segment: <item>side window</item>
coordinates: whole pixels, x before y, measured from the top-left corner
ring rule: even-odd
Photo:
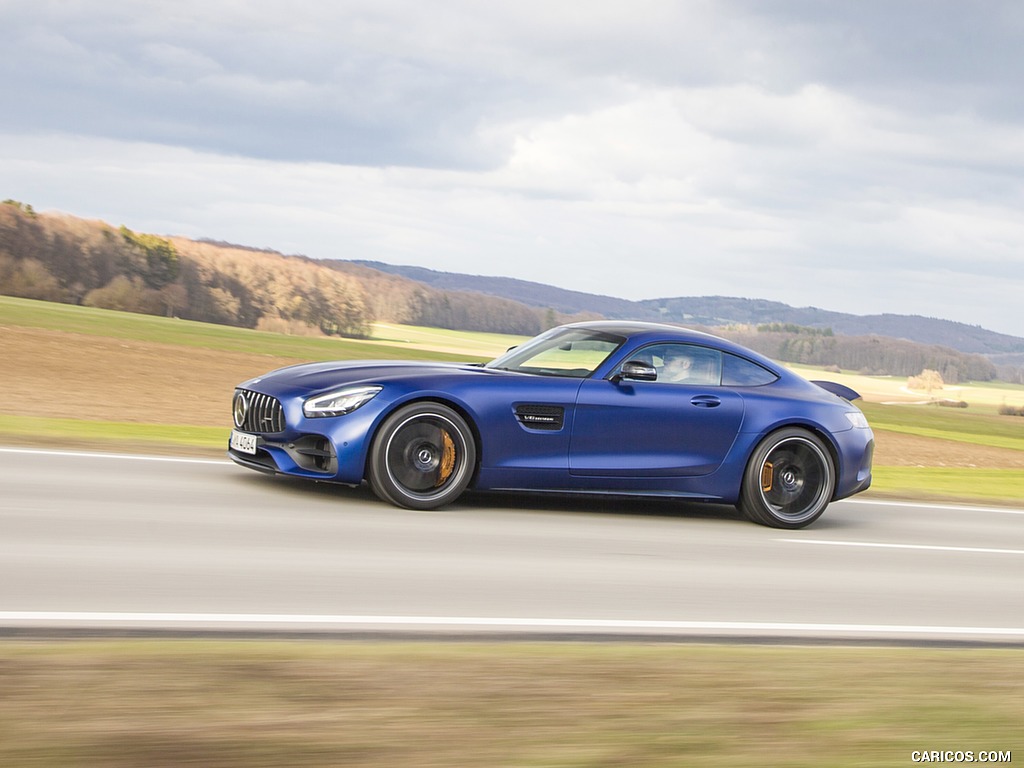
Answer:
[[[722,353],[717,350],[695,345],[681,344],[657,344],[645,348],[636,353],[632,358],[651,364],[658,372],[657,382],[676,383],[701,386],[720,386],[722,375]]]
[[[778,378],[775,374],[759,365],[743,358],[725,352],[723,359],[722,384],[726,386],[747,387],[761,386],[772,383]]]

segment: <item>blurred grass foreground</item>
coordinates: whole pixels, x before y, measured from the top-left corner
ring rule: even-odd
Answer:
[[[13,640],[0,645],[0,765],[167,768],[181,766],[451,766],[907,766],[915,749],[1013,750],[1020,747],[1024,676],[1024,649],[951,650],[549,643],[468,644],[336,642],[219,642],[169,640],[29,642]]]

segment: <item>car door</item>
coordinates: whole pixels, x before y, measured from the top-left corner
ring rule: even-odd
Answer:
[[[718,350],[692,345],[658,343],[629,356],[654,369],[659,377],[651,382],[616,377],[585,380],[579,390],[570,441],[570,474],[581,476],[655,477],[704,475],[712,472],[721,465],[733,444],[742,422],[744,406],[742,397],[732,389],[721,386],[722,355]],[[672,353],[686,353],[692,357],[686,376],[678,381],[669,380]]]

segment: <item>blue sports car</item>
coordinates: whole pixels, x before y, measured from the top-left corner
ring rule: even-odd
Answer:
[[[409,509],[433,509],[456,500],[468,487],[483,490],[667,496],[737,505],[751,521],[779,528],[802,528],[817,519],[831,501],[863,491],[870,485],[873,435],[862,412],[850,403],[859,395],[842,385],[808,381],[752,351],[711,335],[667,325],[611,321],[578,323],[552,329],[484,365],[423,362],[357,361],[310,363],[280,369],[241,384],[235,392],[229,454],[236,463],[258,470],[356,486],[366,479],[378,498]]]

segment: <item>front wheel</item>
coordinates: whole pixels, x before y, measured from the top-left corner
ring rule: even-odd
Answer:
[[[835,470],[828,450],[820,439],[808,431],[798,428],[787,428],[771,434],[762,441],[754,452],[745,471],[739,508],[751,521],[771,527],[791,529],[802,528],[820,517],[830,501],[835,488]]]
[[[405,508],[425,510],[438,508],[455,500],[470,483],[476,459],[476,448],[469,425],[456,411],[440,403],[422,402],[402,408],[386,419],[374,439],[370,452],[369,481],[374,493],[381,499]]]

